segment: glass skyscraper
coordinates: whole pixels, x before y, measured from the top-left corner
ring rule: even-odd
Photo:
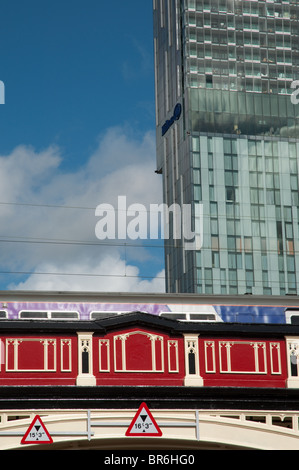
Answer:
[[[166,292],[185,292],[227,294],[265,294],[274,295],[299,294],[299,195],[298,191],[299,145],[299,2],[293,0],[154,0],[154,29],[157,142],[157,172],[163,175],[164,202],[170,207],[173,203],[192,205],[192,229],[201,234],[201,249],[186,249],[185,240],[171,237],[165,240]],[[197,207],[202,207],[202,215],[197,214]]]

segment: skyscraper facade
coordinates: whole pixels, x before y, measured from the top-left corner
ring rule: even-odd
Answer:
[[[265,294],[274,295],[297,294],[299,290],[299,195],[298,191],[299,139],[299,2],[293,0],[154,0],[154,34],[156,97],[157,151],[157,172],[162,174],[164,201],[170,208],[172,204],[190,205],[192,212],[192,230],[201,235],[201,245],[187,250],[185,237],[173,238],[171,231],[165,242],[166,288],[167,292],[185,292],[227,294]]]

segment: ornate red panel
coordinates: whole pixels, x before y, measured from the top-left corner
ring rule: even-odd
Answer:
[[[94,360],[95,364],[94,373],[96,376],[98,385],[155,385],[183,385],[183,381],[185,372],[184,359],[184,343],[182,337],[172,338],[163,332],[148,330],[141,328],[133,328],[111,333],[104,337],[94,337]]]
[[[1,360],[0,385],[75,385],[77,374],[77,337],[69,338],[62,338],[58,336],[47,337],[43,336],[21,335],[23,336],[9,336],[1,338]]]
[[[224,386],[285,387],[287,375],[285,346],[285,342],[280,340],[276,341],[265,339],[244,339],[228,338],[216,339],[199,337],[199,349],[200,375],[203,377],[205,386]]]

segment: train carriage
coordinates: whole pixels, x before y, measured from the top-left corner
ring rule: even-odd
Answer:
[[[158,294],[96,293],[62,292],[0,291],[0,319],[63,320],[94,320],[110,316],[136,311],[152,314],[180,321],[209,322],[267,323],[299,323],[299,296],[253,296],[249,295],[237,296],[182,294]]]

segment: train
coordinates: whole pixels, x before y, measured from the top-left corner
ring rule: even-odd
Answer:
[[[110,316],[114,316],[137,311],[183,322],[207,322],[299,324],[299,297],[294,295],[287,296],[223,295],[171,294],[163,293],[101,293],[87,292],[17,291],[0,291],[0,320],[46,320],[73,321],[96,320]]]

